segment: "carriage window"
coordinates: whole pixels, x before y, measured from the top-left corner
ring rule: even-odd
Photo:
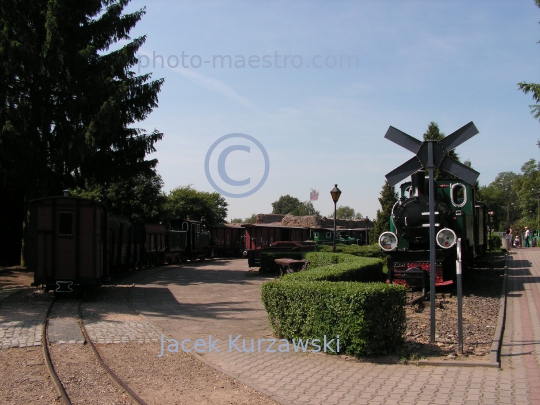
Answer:
[[[332,233],[331,232],[327,232],[326,235],[327,238],[331,238],[332,237]]]
[[[462,207],[466,204],[467,200],[467,193],[465,185],[464,185],[460,183],[457,183],[452,185],[451,192],[451,200],[452,204],[456,207]]]
[[[186,231],[186,233],[189,229],[189,224],[187,222],[183,222],[182,225],[181,229],[182,231]]]
[[[315,238],[319,238],[319,233],[318,232],[314,232],[314,236]]]
[[[200,233],[200,224],[197,224],[197,233]]]
[[[73,212],[60,212],[59,214],[58,227],[58,232],[59,236],[73,236]]]

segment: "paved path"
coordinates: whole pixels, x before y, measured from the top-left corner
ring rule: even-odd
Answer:
[[[137,309],[179,343],[185,340],[185,350],[194,350],[194,341],[200,339],[198,348],[203,359],[284,404],[532,404],[540,404],[540,327],[538,317],[540,309],[540,248],[515,250],[510,261],[507,321],[502,353],[502,369],[479,367],[449,367],[390,365],[347,361],[334,356],[319,354],[289,352],[265,353],[266,342],[262,342],[259,352],[258,341],[272,336],[260,298],[260,286],[266,279],[244,277],[247,270],[245,261],[219,261],[164,271],[146,278],[133,290],[132,301]],[[214,341],[213,350],[209,352],[209,340]],[[165,335],[165,347],[174,341],[167,342]],[[164,355],[174,355],[173,351]]]
[[[527,393],[531,404],[540,404],[540,254],[540,248],[523,248],[514,250],[509,261],[507,297],[507,316],[501,356],[501,364],[504,374],[510,374],[514,387]]]

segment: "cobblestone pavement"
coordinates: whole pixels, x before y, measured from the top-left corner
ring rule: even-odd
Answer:
[[[41,346],[42,326],[47,308],[52,298],[52,296],[32,288],[23,288],[12,294],[10,298],[0,301],[0,348],[5,349],[13,347],[18,347]]]
[[[507,320],[502,357],[502,368],[395,365],[364,363],[323,354],[286,352],[266,353],[263,347],[259,353],[256,340],[272,336],[260,298],[260,286],[266,279],[244,277],[248,269],[245,261],[216,261],[147,276],[133,291],[132,302],[139,311],[179,342],[186,339],[184,348],[193,352],[195,340],[200,339],[206,342],[206,346],[198,346],[203,359],[243,382],[284,404],[491,404],[533,404],[540,403],[537,391],[540,387],[538,371],[540,344],[540,331],[538,323],[539,298],[540,248],[519,249],[512,256],[508,299]],[[209,334],[214,341],[220,339],[214,346],[221,352],[208,352]],[[247,349],[251,349],[251,337],[254,341],[254,352],[244,352],[243,338]],[[242,335],[236,342],[236,346],[229,345],[238,335]],[[166,356],[174,356],[165,349]]]
[[[139,343],[153,343],[158,342],[163,331],[147,320],[141,317],[141,319],[132,321],[115,321],[117,322],[108,321],[88,322],[85,324],[89,335],[94,343],[108,343],[112,344],[136,342]]]

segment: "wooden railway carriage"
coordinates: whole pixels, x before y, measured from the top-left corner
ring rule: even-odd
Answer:
[[[30,245],[29,268],[34,269],[34,283],[38,285],[45,285],[47,289],[54,288],[57,292],[71,291],[74,284],[89,286],[98,285],[107,275],[107,220],[108,216],[106,208],[100,203],[76,197],[63,196],[42,198],[30,202],[30,224],[29,229]]]

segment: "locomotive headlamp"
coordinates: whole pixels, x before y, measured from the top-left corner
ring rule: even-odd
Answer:
[[[391,251],[396,249],[398,244],[398,239],[396,235],[392,232],[385,232],[380,235],[379,240],[379,246],[385,251]]]
[[[440,230],[437,234],[436,239],[437,243],[441,248],[448,249],[454,246],[457,240],[457,237],[454,231],[448,228],[445,228]]]

